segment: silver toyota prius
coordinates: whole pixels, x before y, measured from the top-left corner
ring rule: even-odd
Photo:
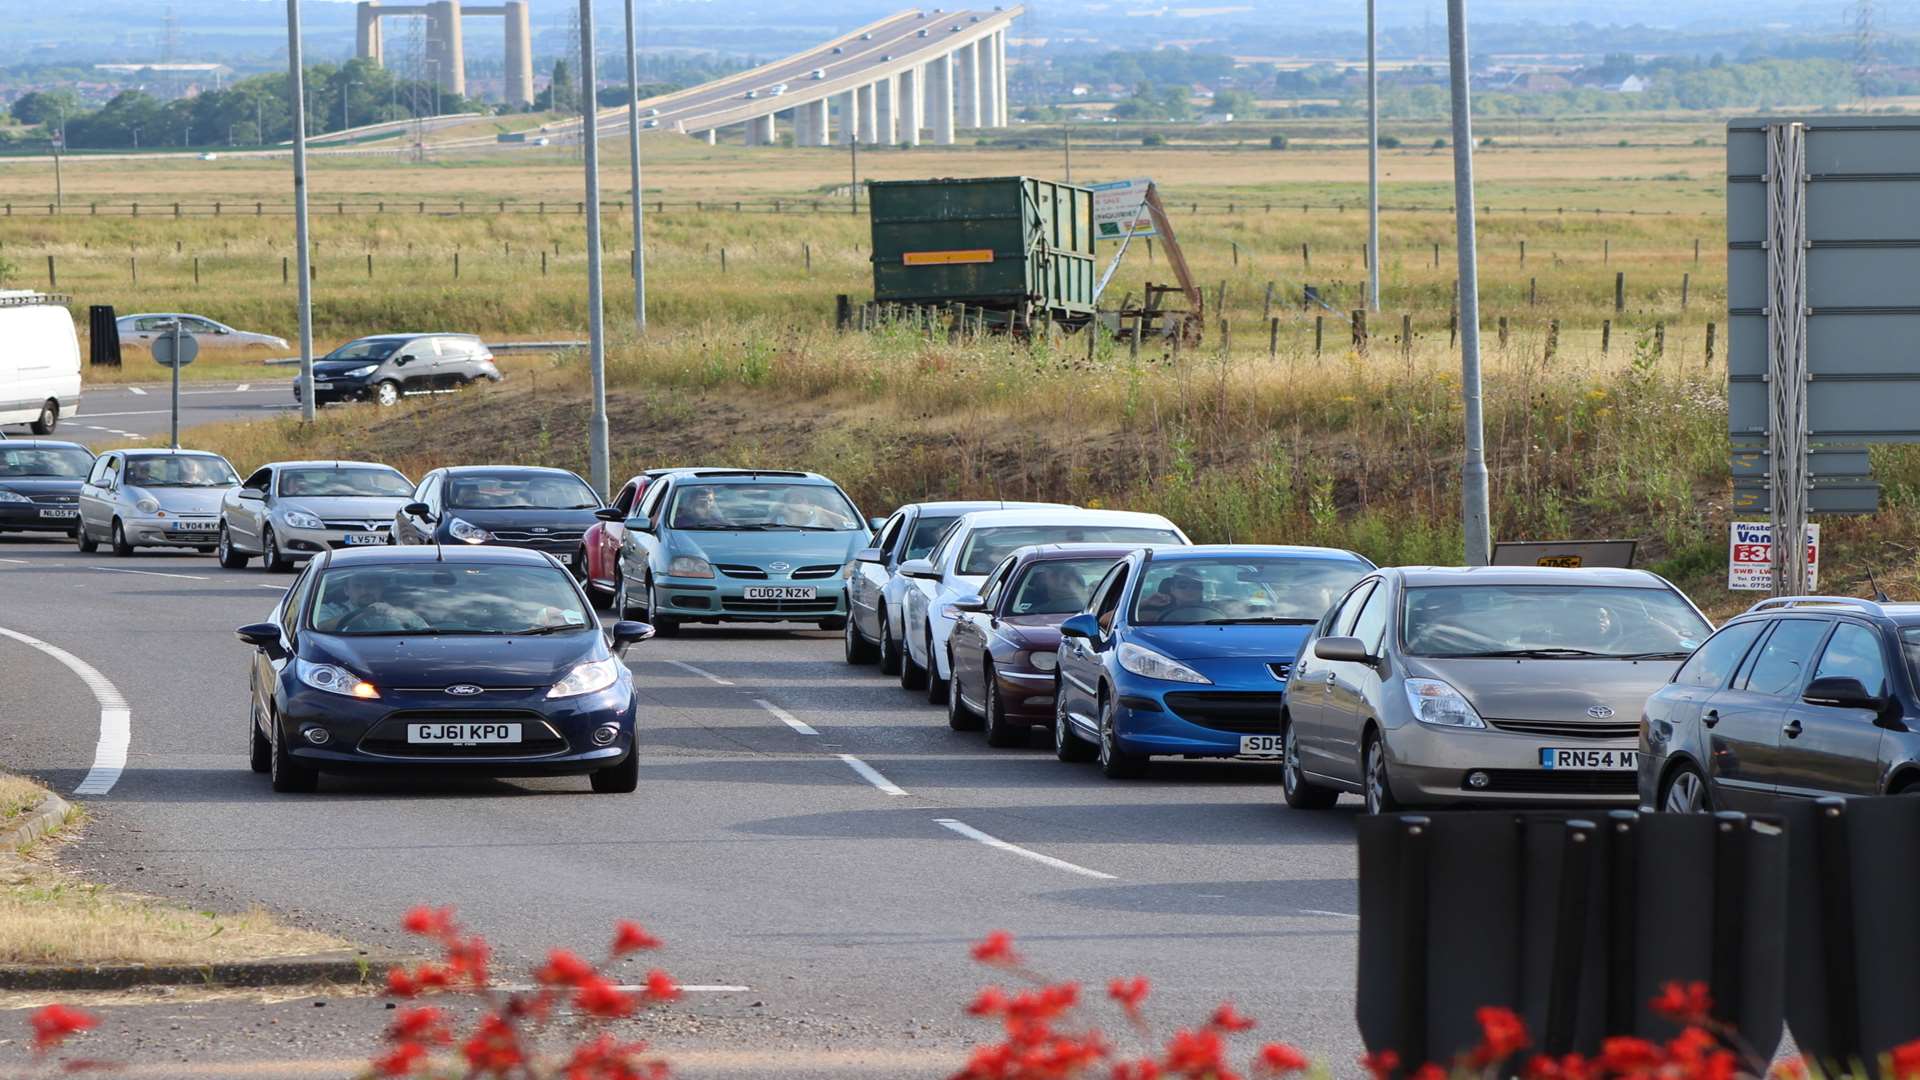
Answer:
[[[1324,809],[1344,791],[1361,794],[1370,813],[1388,812],[1403,806],[1484,803],[1636,805],[1639,719],[1646,701],[1711,632],[1711,624],[1683,594],[1657,575],[1636,570],[1528,567],[1381,569],[1361,580],[1319,621],[1303,645],[1285,692],[1282,717],[1283,786],[1289,806]]]

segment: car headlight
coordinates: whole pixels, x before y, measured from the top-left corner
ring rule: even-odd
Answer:
[[[323,528],[323,522],[316,516],[306,511],[295,509],[289,509],[282,512],[282,520],[285,525],[292,528],[314,530]]]
[[[668,576],[694,578],[712,578],[714,575],[711,564],[705,558],[683,555],[674,557],[671,561],[668,570]]]
[[[609,658],[597,661],[584,662],[575,666],[560,680],[551,687],[546,696],[550,699],[577,696],[601,691],[611,686],[617,681],[620,665],[616,659]]]
[[[135,502],[136,509],[143,513],[151,515],[160,512],[160,503],[150,496],[143,496]]]
[[[1056,670],[1058,657],[1056,652],[1034,651],[1029,654],[1029,661],[1033,669],[1044,672],[1051,672]]]
[[[1486,724],[1467,700],[1453,687],[1444,681],[1422,678],[1406,678],[1405,683],[1406,694],[1414,716],[1421,723],[1438,726],[1472,729],[1484,729]]]
[[[1201,684],[1211,684],[1211,680],[1193,669],[1160,653],[1132,643],[1122,643],[1117,653],[1118,662],[1124,670],[1143,677],[1168,681]]]
[[[315,689],[363,700],[379,699],[380,695],[374,685],[336,665],[330,664],[318,664],[296,659],[295,664],[295,673],[300,682]]]
[[[483,543],[491,538],[487,531],[456,517],[449,520],[448,525],[448,532],[454,539],[473,544]]]
[[[0,489],[0,503],[27,503],[32,501],[25,496],[19,494],[10,490]]]
[[[378,365],[366,365],[345,371],[345,377],[363,377],[371,374],[378,369]]]

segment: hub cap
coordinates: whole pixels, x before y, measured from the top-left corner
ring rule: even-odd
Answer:
[[[1283,738],[1283,785],[1289,791],[1293,791],[1298,787],[1300,763],[1296,744],[1293,724],[1289,721],[1284,729]]]
[[[1689,814],[1704,812],[1705,795],[1703,782],[1697,774],[1689,770],[1678,774],[1670,785],[1663,809],[1668,813]]]
[[[1366,798],[1368,813],[1379,814],[1385,800],[1386,784],[1384,753],[1377,739],[1369,745],[1367,762],[1366,789]]]

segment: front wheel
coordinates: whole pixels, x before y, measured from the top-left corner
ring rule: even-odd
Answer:
[[[39,415],[29,426],[32,433],[38,435],[51,435],[56,430],[59,419],[59,406],[57,401],[49,399],[43,405]]]
[[[885,675],[899,675],[901,671],[901,658],[902,646],[895,643],[889,627],[888,620],[883,602],[877,618],[878,641],[876,645],[879,671]]]
[[[394,405],[400,400],[401,394],[399,384],[391,380],[382,380],[375,389],[375,401],[382,407],[390,407]]]
[[[997,673],[990,662],[984,672],[985,687],[983,691],[983,724],[985,740],[989,746],[1003,748],[1023,745],[1028,741],[1029,729],[1025,723],[1012,723],[1005,714],[1004,702],[999,689]]]
[[[269,573],[283,573],[292,569],[292,563],[283,556],[278,546],[276,537],[270,528],[265,528],[262,534],[262,568]]]
[[[272,791],[283,793],[310,793],[317,789],[318,771],[293,760],[287,749],[280,722],[274,717],[269,717],[271,753],[270,760],[270,776]]]
[[[262,733],[259,722],[258,700],[252,698],[249,711],[250,747],[249,763],[251,770],[256,773],[269,773],[272,766],[273,749],[267,737]]]
[[[1111,695],[1103,695],[1100,701],[1100,740],[1098,750],[1098,760],[1103,775],[1111,779],[1133,779],[1146,775],[1148,760],[1145,756],[1128,753],[1119,746],[1116,725],[1117,708]]]
[[[636,790],[638,781],[638,748],[629,751],[627,757],[619,764],[594,771],[589,776],[592,791],[596,793],[630,793]]]
[[[1286,805],[1296,809],[1327,809],[1334,805],[1338,797],[1337,791],[1313,784],[1305,778],[1294,726],[1289,716],[1282,713],[1282,786]]]
[[[926,669],[919,664],[912,655],[903,630],[899,649],[900,657],[898,673],[900,686],[908,691],[926,688],[928,674]]]
[[[130,557],[134,552],[133,546],[127,541],[122,523],[117,518],[112,522],[111,531],[111,543],[113,554],[118,557]]]
[[[981,719],[967,706],[962,697],[962,686],[956,669],[954,673],[956,677],[945,680],[945,699],[948,723],[951,729],[957,731],[969,731],[978,729],[981,725]],[[949,657],[950,669],[953,663]]]
[[[75,534],[78,550],[82,553],[90,554],[98,550],[99,543],[90,535],[83,521],[77,525]]]
[[[876,652],[872,643],[867,641],[858,629],[854,619],[850,616],[844,621],[843,632],[844,659],[850,665],[864,665],[872,663],[876,658]]]
[[[661,614],[660,599],[650,583],[647,590],[648,600],[648,620],[660,637],[674,637],[679,635],[681,630],[681,621]]]
[[[926,698],[929,704],[941,704],[946,700],[949,681],[940,676],[938,663],[934,650],[934,643],[930,626],[924,648],[927,657]]]
[[[1391,786],[1390,772],[1383,741],[1377,733],[1368,737],[1364,752],[1363,783],[1366,812],[1375,815],[1396,812],[1404,805],[1394,796]]]
[[[1712,813],[1711,797],[1704,777],[1695,769],[1690,766],[1681,766],[1668,778],[1660,804],[1662,812],[1684,814]]]
[[[1060,686],[1056,684],[1055,692],[1056,702],[1053,730],[1054,751],[1058,760],[1065,762],[1083,762],[1093,759],[1097,749],[1079,736],[1068,716]]]

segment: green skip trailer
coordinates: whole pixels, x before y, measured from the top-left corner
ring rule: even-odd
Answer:
[[[1076,330],[1094,320],[1097,277],[1092,192],[1086,188],[1029,177],[876,181],[869,183],[875,306],[882,309],[961,309],[1000,330],[1023,331],[1043,321]]]

